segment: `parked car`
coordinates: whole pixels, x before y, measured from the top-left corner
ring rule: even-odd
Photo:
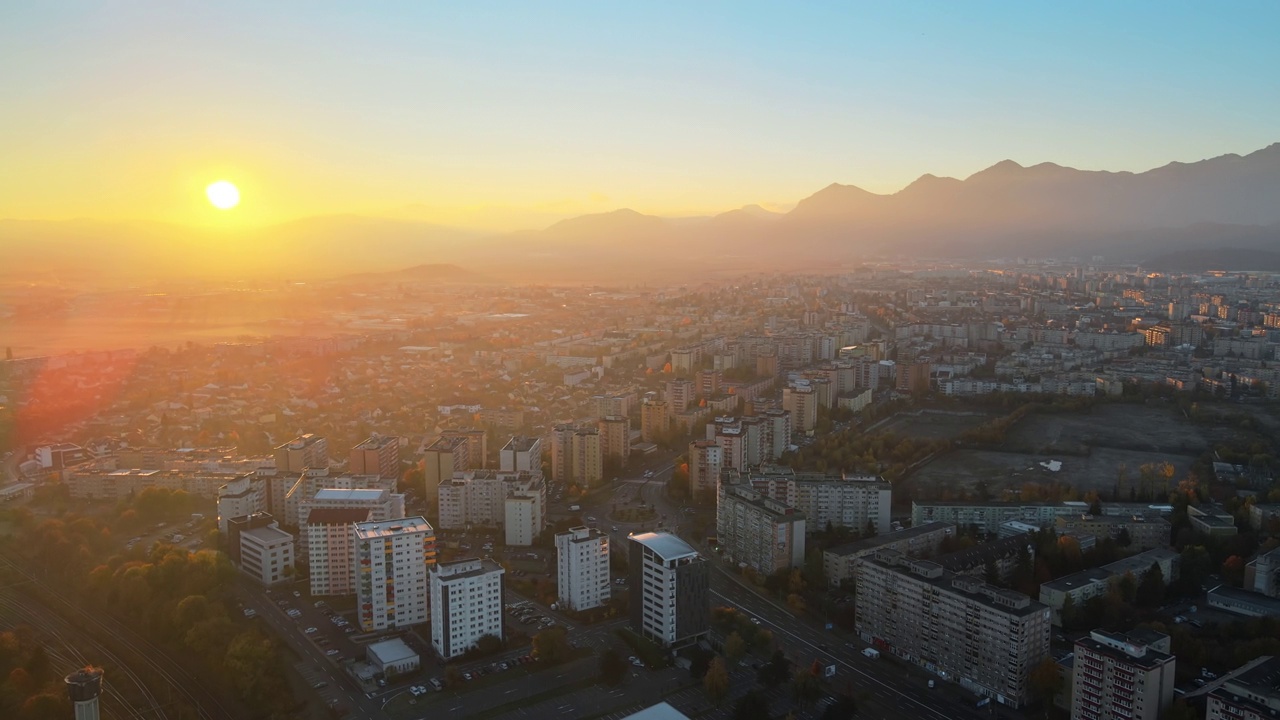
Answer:
[[[319,631],[316,627],[309,627],[305,629],[305,633],[308,634],[313,634]]]

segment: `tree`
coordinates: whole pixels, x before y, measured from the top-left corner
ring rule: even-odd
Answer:
[[[840,695],[836,697],[835,701],[828,705],[820,717],[820,720],[852,720],[857,711],[857,705],[853,698],[846,695]]]
[[[763,684],[771,688],[777,686],[786,681],[790,676],[790,662],[781,650],[775,650],[769,662],[760,667],[758,671],[758,680]]]
[[[718,706],[728,694],[729,688],[729,677],[723,659],[717,656],[711,662],[703,679],[703,688],[709,698]]]
[[[568,657],[569,649],[566,629],[561,626],[556,626],[535,634],[532,641],[532,654],[536,661],[550,664],[562,661]]]
[[[450,665],[445,668],[444,677],[444,684],[450,688],[454,688],[458,687],[464,683],[464,679],[461,670],[456,666]]]
[[[1029,688],[1033,696],[1039,701],[1050,702],[1061,689],[1061,677],[1057,663],[1050,658],[1045,658],[1032,669],[1028,679]]]
[[[725,641],[724,648],[725,655],[728,661],[732,664],[737,664],[745,656],[746,650],[746,644],[741,635],[736,631],[729,634]]]
[[[621,682],[627,670],[627,664],[617,651],[611,648],[603,653],[600,659],[600,678],[606,685],[616,686]]]
[[[1222,569],[1222,574],[1225,581],[1235,586],[1239,587],[1243,582],[1245,563],[1244,559],[1237,555],[1232,555],[1223,562]]]
[[[1103,513],[1100,498],[1095,496],[1089,508],[1089,514],[1093,516],[1101,516]]]
[[[1127,528],[1121,528],[1115,538],[1117,546],[1124,548],[1129,547],[1132,543],[1131,536]]]
[[[1164,584],[1163,572],[1158,562],[1153,562],[1137,588],[1135,599],[1136,603],[1139,607],[1150,608],[1156,607],[1163,602],[1165,589]]]
[[[817,678],[813,673],[806,670],[799,670],[792,676],[791,687],[793,699],[803,708],[807,707],[821,695],[822,690]]]
[[[730,719],[734,720],[770,720],[770,715],[768,698],[758,690],[752,689],[743,695],[736,703]]]

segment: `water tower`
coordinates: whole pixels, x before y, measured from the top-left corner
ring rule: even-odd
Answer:
[[[102,668],[86,667],[66,676],[65,680],[70,698],[74,706],[75,720],[99,720],[99,697],[101,693],[103,673]]]

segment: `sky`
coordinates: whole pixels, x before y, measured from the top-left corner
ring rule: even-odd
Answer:
[[[569,3],[65,1],[0,3],[0,218],[153,221],[194,225],[262,225],[333,213],[373,214],[495,229],[542,226],[560,217],[625,207],[666,216],[719,212],[754,202],[782,210],[833,181],[893,193],[923,173],[964,177],[1007,157],[1027,165],[1047,161],[1083,168],[1139,171],[1167,163],[1251,151],[1280,140],[1279,3],[1105,2]],[[203,187],[221,178],[239,185],[244,201],[233,211],[215,211],[204,198]]]

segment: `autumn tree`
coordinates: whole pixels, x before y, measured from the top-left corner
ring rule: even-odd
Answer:
[[[729,678],[723,659],[717,656],[711,662],[706,673],[703,678],[703,688],[709,698],[718,706],[727,695],[729,688]]]
[[[733,631],[725,640],[724,649],[725,655],[729,662],[736,665],[745,655],[746,651],[746,644],[741,635],[737,631]]]
[[[566,629],[561,626],[555,626],[538,633],[533,637],[532,646],[532,656],[540,662],[551,664],[565,660],[569,654],[569,649]]]
[[[817,677],[811,672],[807,670],[800,670],[794,673],[791,682],[791,689],[793,698],[800,707],[806,708],[820,696],[822,691]]]
[[[1051,702],[1053,698],[1061,689],[1061,679],[1059,667],[1055,661],[1050,658],[1045,658],[1032,669],[1028,679],[1029,687],[1033,697],[1039,701]]]

